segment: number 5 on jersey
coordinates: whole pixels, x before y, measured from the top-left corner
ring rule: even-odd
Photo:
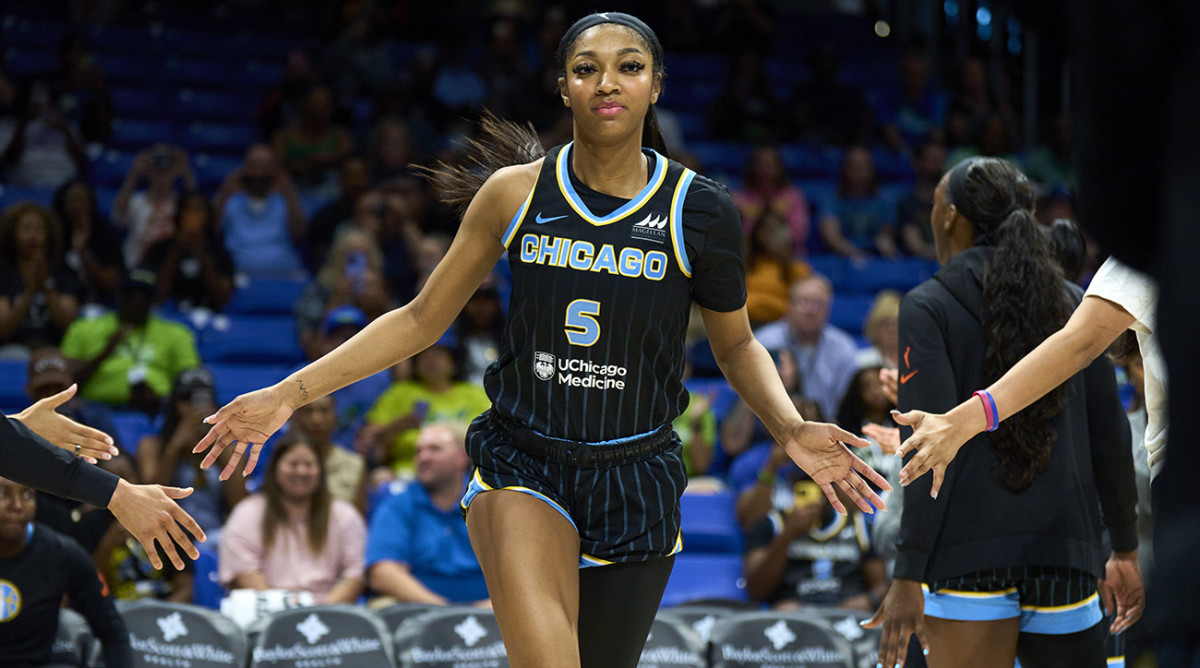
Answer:
[[[583,299],[578,299],[571,302],[566,309],[565,326],[565,331],[568,341],[572,345],[587,347],[594,345],[598,341],[600,334],[600,326],[595,317],[599,315],[600,309],[600,303],[596,301]]]

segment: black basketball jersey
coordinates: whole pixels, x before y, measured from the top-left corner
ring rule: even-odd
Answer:
[[[640,435],[671,421],[686,408],[687,394],[681,381],[685,353],[684,340],[692,300],[719,312],[737,310],[746,301],[740,220],[725,189],[651,150],[645,150],[651,165],[649,182],[635,198],[626,201],[586,190],[570,173],[571,143],[548,152],[533,189],[503,235],[514,280],[500,358],[488,369],[484,385],[497,411],[544,434],[577,441],[600,442]],[[596,212],[620,204],[602,216]]]

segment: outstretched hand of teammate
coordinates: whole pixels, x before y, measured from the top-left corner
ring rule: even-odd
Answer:
[[[902,459],[908,452],[916,452],[901,470],[899,475],[900,485],[906,486],[927,472],[933,471],[931,496],[936,499],[945,475],[946,468],[963,445],[980,431],[955,418],[953,411],[947,414],[932,414],[917,410],[913,410],[906,413],[893,412],[893,418],[899,425],[913,427],[913,434],[900,445],[895,454]]]
[[[864,512],[872,515],[876,508],[886,510],[886,505],[868,483],[885,490],[891,489],[885,478],[851,452],[847,444],[859,447],[869,447],[871,443],[832,424],[813,422],[803,422],[796,427],[784,445],[789,457],[819,485],[835,510],[841,514],[847,514],[846,508],[839,499],[835,486],[839,487]]]
[[[56,446],[73,453],[92,464],[96,464],[98,459],[108,460],[118,452],[111,437],[103,432],[79,423],[57,412],[57,408],[72,398],[77,393],[77,385],[72,384],[68,389],[40,400],[19,413],[10,417],[20,421],[28,428]]]
[[[212,425],[208,432],[193,449],[194,453],[210,450],[201,463],[201,468],[207,468],[214,463],[226,448],[233,446],[233,451],[220,476],[222,482],[232,476],[243,456],[247,456],[242,476],[248,476],[256,465],[263,443],[288,420],[294,409],[284,399],[276,387],[272,386],[239,396],[203,421]]]

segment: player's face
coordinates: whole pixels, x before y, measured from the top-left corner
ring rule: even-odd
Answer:
[[[569,49],[566,64],[566,76],[558,81],[564,104],[572,109],[576,130],[589,138],[621,137],[641,130],[648,108],[656,101],[660,91],[660,80],[653,73],[654,64],[647,46],[628,28],[615,24],[601,24],[583,32]]]
[[[26,525],[33,520],[36,508],[36,494],[33,489],[0,477],[0,539],[5,542],[19,539],[21,535],[26,529]]]

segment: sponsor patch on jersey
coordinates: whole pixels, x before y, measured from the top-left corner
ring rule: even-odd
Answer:
[[[554,374],[556,358],[553,354],[538,351],[534,355],[534,371],[536,376],[542,380],[550,380]]]
[[[646,217],[631,226],[630,238],[645,240],[663,244],[667,241],[669,218],[666,214],[656,213],[649,213]]]

